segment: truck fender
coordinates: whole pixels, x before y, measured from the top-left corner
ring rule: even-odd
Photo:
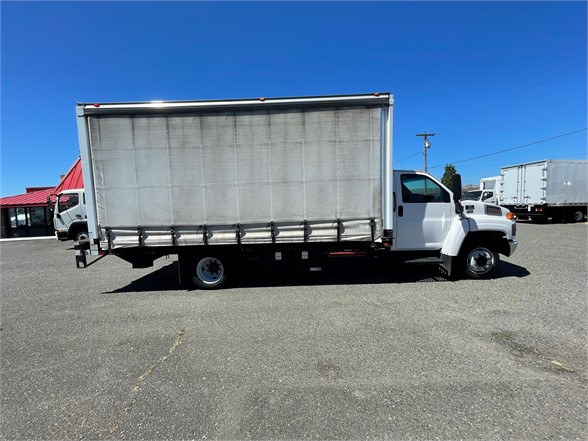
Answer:
[[[462,218],[454,223],[445,239],[441,252],[441,257],[443,261],[442,266],[450,277],[455,273],[460,274],[462,269],[458,268],[454,268],[455,261],[459,263],[459,256],[466,240],[471,236],[472,243],[484,243],[483,240],[490,240],[498,235],[508,237],[508,232],[504,230],[503,226],[499,224],[484,225],[485,228],[481,229],[474,219],[468,218]],[[507,255],[511,254],[506,250],[507,244],[505,241],[504,244],[497,244],[497,251]]]
[[[454,257],[458,256],[465,240],[471,236],[473,240],[477,239],[478,241],[489,240],[496,243],[497,248],[500,253],[508,256],[510,253],[507,238],[512,237],[512,231],[502,223],[497,223],[487,222],[481,225],[478,224],[474,218],[466,218],[453,224],[444,242],[441,252],[442,255]]]
[[[453,223],[445,239],[440,253],[443,255],[455,257],[459,254],[461,247],[470,229],[470,223],[468,218],[460,218],[459,220]]]

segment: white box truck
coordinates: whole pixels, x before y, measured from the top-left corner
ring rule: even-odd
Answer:
[[[486,203],[500,205],[499,192],[501,176],[495,176],[493,177],[482,178],[480,181],[479,190],[471,190],[466,192],[463,196],[463,200],[472,200],[486,202]]]
[[[588,160],[542,160],[504,167],[500,170],[502,178],[500,196],[502,205],[521,218],[527,217],[535,221],[544,221],[550,218],[555,221],[574,222],[584,221],[586,217],[588,200]]]
[[[517,247],[515,223],[506,209],[477,202],[460,205],[461,183],[458,175],[455,180],[456,195],[437,180],[421,171],[392,171],[392,123],[393,99],[390,93],[355,95],[170,102],[77,104],[77,115],[84,182],[89,241],[77,241],[77,267],[86,267],[86,255],[113,254],[138,267],[151,267],[156,258],[177,253],[180,279],[206,289],[222,287],[234,269],[254,260],[265,270],[321,271],[329,259],[351,257],[371,258],[386,257],[404,261],[430,261],[440,264],[450,275],[463,274],[476,279],[495,276],[501,254],[510,256]]]
[[[480,190],[499,190],[500,186],[501,176],[499,175],[500,176],[495,176],[483,178],[480,181]]]
[[[51,207],[56,238],[62,241],[72,240],[77,241],[82,241],[88,239],[88,233],[85,197],[85,192],[83,188],[71,189],[65,190],[57,194],[55,202]],[[49,199],[49,204],[51,205],[51,200]]]

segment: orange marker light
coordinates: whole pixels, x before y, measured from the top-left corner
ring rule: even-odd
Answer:
[[[265,98],[261,97],[263,98],[259,98],[259,101],[264,102],[265,100]]]
[[[515,217],[514,213],[510,212],[508,212],[507,211],[506,218],[510,220],[514,220],[515,218]]]

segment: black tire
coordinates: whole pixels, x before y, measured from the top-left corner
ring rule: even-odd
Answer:
[[[192,281],[197,288],[210,290],[213,289],[219,289],[226,285],[229,278],[229,267],[226,260],[219,256],[214,256],[201,256],[196,258],[192,267]]]
[[[584,222],[585,220],[585,214],[583,210],[578,208],[578,209],[573,209],[570,217],[572,222]]]
[[[88,232],[83,230],[80,230],[79,232],[78,230],[74,236],[74,241],[80,241],[87,240],[89,237]]]
[[[499,255],[496,249],[492,244],[484,243],[477,243],[473,242],[465,244],[459,256],[459,271],[468,278],[473,279],[485,279],[494,278],[497,273],[500,261]]]

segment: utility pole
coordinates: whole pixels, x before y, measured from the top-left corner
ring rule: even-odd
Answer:
[[[434,136],[437,134],[433,133],[428,133],[425,131],[424,133],[418,134],[418,132],[416,136],[422,136],[424,139],[424,170],[427,174],[428,171],[427,166],[427,150],[430,148],[431,144],[429,140],[428,141],[428,137]]]

